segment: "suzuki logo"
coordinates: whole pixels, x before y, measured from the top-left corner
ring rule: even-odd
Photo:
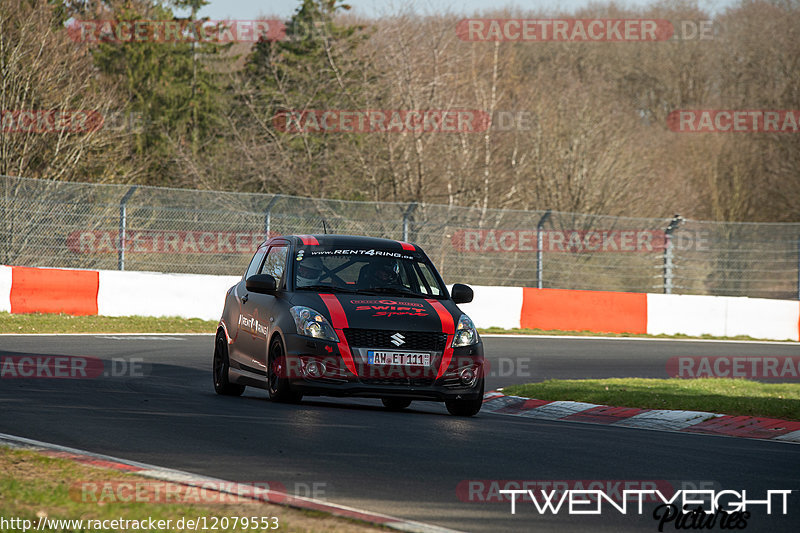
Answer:
[[[392,344],[399,347],[400,346],[405,343],[405,337],[399,333],[396,333],[390,337]]]

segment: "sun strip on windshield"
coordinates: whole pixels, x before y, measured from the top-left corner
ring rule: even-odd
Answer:
[[[300,238],[302,242],[302,244],[307,246],[310,245],[319,245],[319,244],[318,240],[314,237],[310,235],[298,235],[298,238]]]

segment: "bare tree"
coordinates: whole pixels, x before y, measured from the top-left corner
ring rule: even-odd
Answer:
[[[3,126],[0,130],[0,174],[66,180],[101,181],[123,181],[135,178],[134,166],[126,159],[126,143],[133,133],[127,124],[113,121],[125,108],[113,86],[104,85],[93,68],[91,55],[85,45],[72,42],[52,6],[45,0],[11,0],[0,4],[0,109],[3,113]],[[83,126],[74,122],[84,120]]]

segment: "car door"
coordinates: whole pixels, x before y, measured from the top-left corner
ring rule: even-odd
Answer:
[[[266,242],[258,248],[241,280],[233,287],[232,300],[229,304],[227,320],[228,333],[232,339],[229,349],[229,355],[230,363],[233,368],[240,368],[242,362],[249,359],[246,355],[246,348],[242,344],[249,334],[249,323],[247,317],[244,313],[244,306],[249,299],[249,295],[245,285],[245,280],[260,271],[268,250]]]
[[[242,310],[239,322],[239,336],[237,340],[241,351],[240,365],[242,369],[260,375],[266,375],[266,343],[271,333],[274,322],[273,311],[276,299],[275,295],[258,293],[246,290],[243,283],[244,294],[241,299],[242,303]],[[277,243],[269,246],[263,262],[255,273],[272,275],[276,279],[276,283],[279,293],[285,289],[285,274],[288,251],[288,245],[284,243]]]

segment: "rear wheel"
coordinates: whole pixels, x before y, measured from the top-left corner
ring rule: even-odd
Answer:
[[[401,410],[406,408],[410,405],[412,400],[405,399],[401,398],[383,398],[382,402],[385,408],[389,410],[396,411]]]
[[[215,343],[215,347],[213,361],[213,379],[215,392],[220,395],[233,396],[240,396],[244,391],[246,387],[238,384],[230,383],[228,374],[229,366],[228,348],[227,341],[223,333],[218,333]]]
[[[291,389],[290,381],[287,376],[288,372],[285,351],[281,339],[277,336],[270,345],[267,369],[268,393],[271,400],[278,402],[299,402],[302,398],[302,394],[296,392]]]
[[[460,399],[446,400],[445,404],[448,411],[451,415],[469,417],[473,416],[479,412],[482,406],[483,400],[484,387],[483,380],[481,380],[480,387],[480,395],[475,399],[468,400],[466,399]]]

